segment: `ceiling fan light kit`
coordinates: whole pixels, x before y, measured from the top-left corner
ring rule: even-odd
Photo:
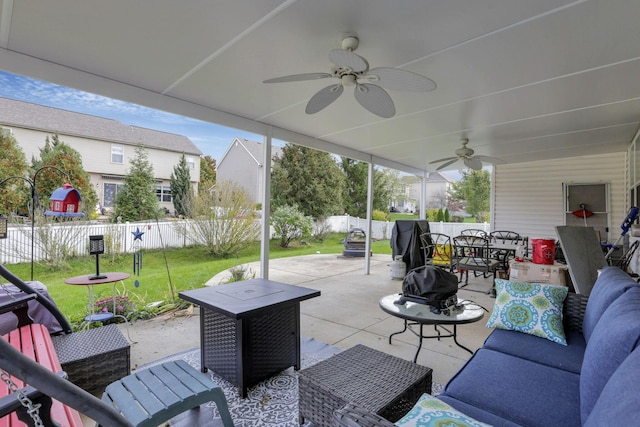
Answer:
[[[483,162],[494,164],[502,164],[506,163],[504,160],[493,157],[481,155],[474,155],[475,151],[467,146],[470,140],[466,139],[461,140],[462,147],[455,150],[455,157],[443,158],[429,162],[429,164],[444,162],[435,170],[440,171],[458,161],[462,161],[467,168],[474,170],[479,170],[483,168]]]
[[[354,52],[360,43],[356,35],[350,34],[342,39],[341,49],[333,49],[329,52],[328,56],[333,65],[330,73],[305,73],[286,76],[266,80],[262,83],[276,83],[302,81],[329,78],[337,78],[340,82],[324,88],[317,92],[309,101],[304,112],[308,114],[314,114],[324,109],[336,100],[342,93],[345,87],[355,86],[354,95],[357,102],[370,112],[384,118],[394,117],[396,111],[394,102],[385,89],[416,92],[433,91],[436,87],[435,82],[421,75],[400,69],[385,67],[370,69],[368,61]]]

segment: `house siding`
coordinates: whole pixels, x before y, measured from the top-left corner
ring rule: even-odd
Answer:
[[[261,195],[261,178],[259,181],[258,173],[261,169],[257,159],[253,157],[236,138],[219,164],[216,173],[217,179],[221,181],[226,180],[232,181],[245,189],[254,201],[258,202]]]
[[[563,196],[563,183],[609,183],[609,234],[600,238],[613,242],[619,237],[620,231],[619,225],[626,215],[628,207],[626,203],[626,153],[619,152],[601,155],[583,156],[553,160],[501,165],[496,166],[492,182],[493,186],[492,215],[491,221],[493,230],[512,230],[529,237],[556,238],[555,226],[565,224],[565,210]]]

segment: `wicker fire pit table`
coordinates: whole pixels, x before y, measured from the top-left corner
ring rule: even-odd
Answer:
[[[315,427],[324,426],[328,427],[333,425],[333,412],[350,402],[360,405],[392,422],[397,421],[410,410],[422,394],[431,392],[432,378],[432,369],[416,364],[362,345],[357,345],[298,373],[299,385],[299,415],[301,424],[306,420],[312,421]]]

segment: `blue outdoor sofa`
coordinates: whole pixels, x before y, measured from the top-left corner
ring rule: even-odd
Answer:
[[[608,267],[603,269],[589,297],[576,294],[568,294],[564,304],[563,322],[568,345],[561,345],[544,338],[510,330],[496,329],[490,334],[484,344],[449,382],[436,402],[429,400],[421,401],[396,425],[413,425],[422,411],[430,411],[425,419],[433,422],[445,412],[461,423],[466,416],[481,422],[496,426],[630,426],[640,424],[640,284],[619,268]],[[395,425],[362,408],[350,404],[335,412],[337,425],[350,426],[390,426]]]

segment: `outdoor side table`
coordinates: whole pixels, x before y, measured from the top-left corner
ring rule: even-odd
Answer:
[[[51,336],[52,341],[61,364],[62,368],[67,374],[70,381],[93,394],[100,395],[108,384],[130,374],[130,345],[118,328],[115,324],[100,327],[64,335]]]
[[[392,422],[396,421],[406,414],[414,405],[422,394],[431,393],[432,381],[432,369],[362,345],[356,345],[298,373],[299,389],[299,403],[300,425],[307,419],[315,426],[329,427],[333,425],[333,413],[348,403],[358,404]]]
[[[93,275],[83,275],[65,279],[64,284],[73,285],[87,286],[88,292],[88,306],[90,314],[85,319],[86,322],[100,322],[108,320],[114,317],[123,317],[126,322],[125,316],[116,316],[116,307],[117,303],[116,298],[116,284],[125,280],[131,276],[127,273],[119,272],[111,272],[107,273],[104,273],[104,278],[92,279]],[[109,284],[113,283],[113,312],[101,313],[95,313],[95,308],[94,306],[95,300],[94,285]]]
[[[395,304],[401,298],[402,294],[391,294],[380,299],[379,304],[380,308],[387,313],[399,318],[404,319],[404,329],[394,333],[389,336],[389,345],[393,336],[404,332],[408,330],[419,337],[419,344],[413,362],[415,363],[422,347],[423,339],[430,339],[453,338],[456,345],[472,354],[474,353],[468,348],[460,344],[457,340],[457,325],[466,324],[476,322],[482,319],[484,315],[484,309],[474,303],[464,305],[459,309],[454,311],[449,315],[443,313],[439,314],[432,313],[428,305],[407,301],[402,304]],[[424,325],[433,325],[436,331],[436,335],[424,335],[423,329]],[[419,325],[419,332],[414,331],[411,327],[413,325]],[[442,325],[452,325],[452,330],[445,327]],[[443,334],[438,328],[445,330],[446,334]]]
[[[248,388],[269,377],[291,366],[298,370],[301,365],[300,334],[300,302],[320,295],[320,291],[263,279],[254,279],[244,281],[180,292],[179,297],[200,306],[201,370],[205,372],[210,369],[238,387],[241,398],[246,397]]]

